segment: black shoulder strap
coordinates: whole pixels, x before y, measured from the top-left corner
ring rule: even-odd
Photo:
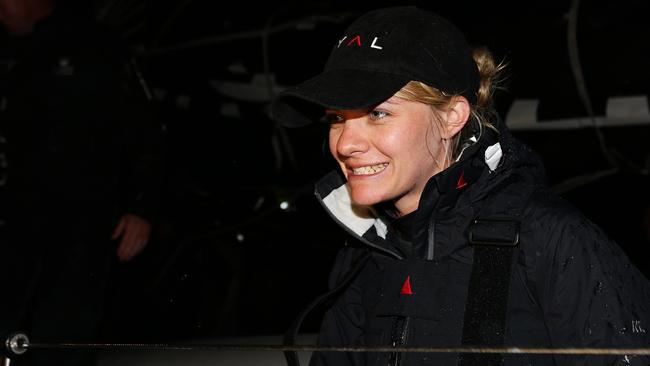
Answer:
[[[462,344],[470,346],[503,346],[506,322],[506,316],[510,287],[510,281],[514,259],[518,250],[521,216],[529,198],[536,188],[522,184],[513,184],[507,186],[487,199],[483,207],[469,228],[469,242],[474,248],[472,273],[470,278],[464,318]],[[500,366],[504,357],[500,354],[487,354],[474,353],[460,355],[460,366]]]

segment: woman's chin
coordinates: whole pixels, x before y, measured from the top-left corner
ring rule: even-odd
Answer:
[[[354,204],[362,206],[371,206],[381,202],[385,200],[382,195],[377,192],[370,191],[366,190],[357,190],[353,189],[351,193],[351,199]]]

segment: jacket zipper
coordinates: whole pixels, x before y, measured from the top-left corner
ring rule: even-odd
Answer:
[[[431,261],[434,259],[434,255],[435,233],[435,220],[432,215],[430,222],[430,224],[428,228],[427,247],[426,258],[427,261]]]
[[[391,346],[394,347],[405,346],[407,343],[407,338],[410,321],[410,317],[397,317],[393,324],[393,334],[391,342]],[[435,220],[432,215],[428,229],[427,245],[426,260],[431,261],[434,259],[435,231]],[[389,357],[388,366],[397,366],[401,365],[401,352],[392,352]],[[399,332],[395,331],[401,327]]]
[[[391,347],[395,348],[405,346],[407,342],[408,331],[410,322],[410,317],[396,317],[393,324],[393,329],[401,328],[398,332],[394,332],[391,343]],[[388,366],[401,366],[401,352],[393,352],[389,355]]]

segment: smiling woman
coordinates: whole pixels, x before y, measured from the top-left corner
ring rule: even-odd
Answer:
[[[270,108],[275,119],[288,126],[299,126],[325,118],[329,123],[329,147],[339,169],[317,183],[316,195],[328,212],[351,236],[337,258],[330,276],[331,291],[319,299],[329,304],[318,337],[320,346],[441,347],[455,346],[572,347],[637,347],[649,345],[650,285],[615,243],[579,211],[550,192],[545,183],[543,166],[536,153],[512,136],[492,108],[492,93],[500,70],[486,49],[471,50],[460,30],[438,15],[412,7],[389,7],[369,12],[354,21],[334,45],[323,73],[279,95]],[[400,353],[396,352],[314,352],[311,365],[522,365],[611,365],[621,363],[645,366],[650,360],[634,356],[530,355]],[[297,359],[288,353],[290,363]]]

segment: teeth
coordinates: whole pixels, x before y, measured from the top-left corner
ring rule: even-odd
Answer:
[[[379,164],[370,166],[366,166],[352,169],[354,174],[361,175],[368,175],[376,173],[383,170],[388,164],[386,163],[383,163]]]

